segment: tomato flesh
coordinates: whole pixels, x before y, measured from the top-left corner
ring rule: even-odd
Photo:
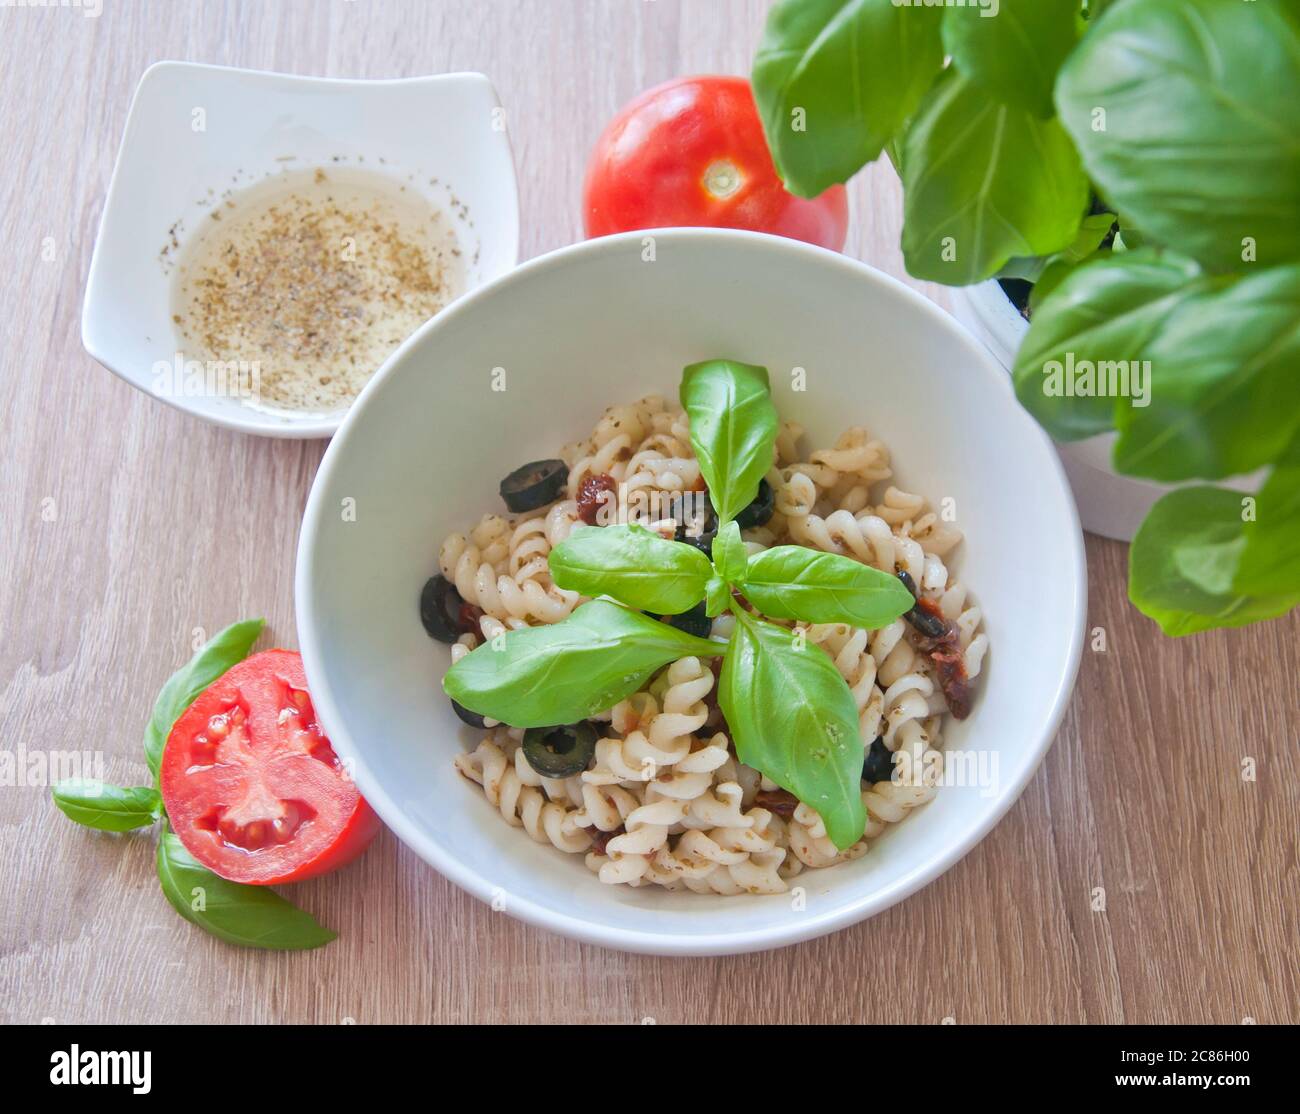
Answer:
[[[299,654],[288,650],[270,650],[252,656],[232,668],[203,692],[175,722],[166,743],[160,774],[161,790],[173,830],[197,860],[225,879],[252,884],[271,884],[301,880],[334,870],[355,858],[379,831],[379,820],[351,781],[316,719]]]
[[[775,169],[748,80],[738,77],[709,76],[678,79],[650,90],[623,107],[600,136],[589,162],[584,190],[585,234],[590,238],[629,230],[676,226],[730,227],[772,233],[841,251],[847,234],[848,206],[844,186],[834,186],[812,200],[788,193]]]

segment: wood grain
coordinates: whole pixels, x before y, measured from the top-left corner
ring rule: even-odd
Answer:
[[[58,817],[44,788],[0,788],[0,1018],[9,1021],[541,1021],[1142,1022],[1300,1021],[1297,840],[1298,618],[1180,641],[1165,640],[1125,603],[1125,548],[1090,538],[1090,626],[1106,631],[1107,650],[1086,653],[1077,693],[1056,746],[1014,810],[968,858],[918,895],[868,922],[822,940],[760,956],[675,961],[622,955],[549,935],[494,913],[451,886],[388,835],[346,873],[300,886],[294,896],[341,933],[338,942],[309,956],[247,952],[225,947],[178,920],[157,891],[150,838],[96,836]],[[766,6],[758,1],[289,0],[253,2],[107,0],[97,20],[70,9],[4,9],[0,17],[0,127],[9,170],[0,179],[5,305],[0,571],[0,749],[103,749],[110,779],[143,779],[139,734],[158,685],[189,650],[195,627],[211,631],[237,615],[266,614],[273,642],[293,645],[292,570],[299,516],[323,446],[245,438],[197,422],[145,398],[90,361],[79,346],[78,314],[91,247],[131,93],[150,61],[177,58],[321,75],[386,77],[471,68],[491,75],[507,108],[520,178],[525,258],[578,239],[580,172],[602,121],[647,85],[687,72],[746,72]],[[851,253],[901,277],[899,188],[888,167],[873,166],[854,183]],[[1242,780],[1244,757],[1256,759],[1258,780]],[[1105,912],[1091,910],[1094,888],[1105,888]]]

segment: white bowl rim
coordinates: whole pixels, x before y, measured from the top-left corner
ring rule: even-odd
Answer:
[[[205,423],[236,432],[279,439],[324,439],[336,433],[350,406],[338,415],[292,417],[279,426],[270,427],[259,417],[235,412],[202,413],[186,405],[183,398],[150,392],[118,366],[118,362],[97,343],[92,320],[92,292],[101,281],[101,229],[119,191],[122,157],[137,126],[136,108],[143,89],[155,72],[171,70],[203,71],[281,83],[347,88],[480,82],[486,85],[499,105],[500,99],[490,78],[480,71],[464,71],[383,79],[326,77],[162,58],[149,65],[141,75],[132,96],[97,228],[83,294],[80,321],[81,343],[86,353],[120,380],[164,404]],[[512,171],[509,178],[510,211],[508,215],[513,226],[512,256],[517,266],[519,249],[519,192],[512,145],[507,131],[504,135]]]
[[[433,331],[499,290],[568,263],[570,259],[620,252],[649,235],[666,242],[697,240],[750,240],[777,254],[809,254],[910,301],[934,327],[956,335],[969,352],[971,367],[962,373],[984,375],[994,391],[1005,392],[1006,373],[988,352],[952,316],[920,293],[868,264],[833,251],[786,238],[742,230],[703,228],[663,228],[622,233],[572,244],[533,258],[461,298],[410,336],[375,373],[354,402],[323,457],[304,511],[295,571],[295,605],[300,648],[315,708],[337,752],[352,763],[353,776],[366,800],[398,838],[453,883],[490,905],[494,888],[435,841],[420,834],[390,795],[375,781],[357,749],[328,690],[311,679],[323,676],[316,616],[307,586],[314,580],[313,539],[326,512],[323,499],[350,428],[391,373]],[[1086,559],[1082,532],[1065,473],[1047,436],[1025,411],[1017,411],[1043,443],[1044,454],[1073,522],[1068,565],[1061,570],[1073,584],[1073,614],[1066,668],[1053,693],[1047,723],[1031,749],[1032,759],[1014,782],[1001,786],[987,812],[973,829],[940,856],[922,864],[883,889],[814,915],[770,928],[722,933],[663,933],[606,926],[513,896],[504,910],[519,920],[587,943],[643,954],[695,956],[737,954],[780,947],[816,938],[863,920],[903,900],[948,870],[978,844],[1016,802],[1056,738],[1073,692],[1083,648],[1087,590]]]

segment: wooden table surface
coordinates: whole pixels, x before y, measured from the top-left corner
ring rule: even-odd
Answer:
[[[690,961],[630,956],[561,939],[498,914],[456,889],[385,832],[363,859],[339,875],[297,886],[293,896],[341,934],[331,946],[308,955],[245,951],[225,946],[179,920],[154,880],[152,836],[100,836],[64,820],[41,787],[0,787],[0,1020],[124,1022],[405,1021],[718,1022],[1294,1022],[1300,1019],[1297,835],[1299,618],[1172,642],[1126,604],[1124,546],[1089,538],[1090,627],[1105,629],[1107,650],[1085,653],[1077,692],[1056,745],[1016,806],[987,839],[936,883],[882,915],[825,939],[767,954]],[[168,409],[114,378],[80,349],[78,319],[89,257],[132,89],[148,63],[169,57],[309,74],[381,78],[470,69],[490,75],[506,107],[520,177],[523,258],[580,238],[579,191],[585,157],[604,120],[637,91],[684,72],[746,72],[767,5],[763,0],[206,0],[107,0],[98,19],[68,8],[0,10],[0,128],[8,169],[0,179],[0,242],[5,243],[0,534],[0,751],[103,750],[110,781],[145,781],[139,737],[159,684],[190,653],[191,633],[255,613],[268,616],[271,642],[296,645],[291,586],[300,513],[324,446],[234,435]],[[854,181],[851,253],[901,277],[899,189],[890,169],[876,165]]]

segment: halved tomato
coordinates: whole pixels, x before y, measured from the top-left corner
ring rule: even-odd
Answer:
[[[165,745],[160,774],[161,791],[171,825],[190,854],[221,877],[237,882],[267,885],[301,880],[334,870],[357,857],[379,831],[380,821],[351,780],[317,722],[299,653],[277,649],[254,654],[231,668],[199,696],[174,724]]]

